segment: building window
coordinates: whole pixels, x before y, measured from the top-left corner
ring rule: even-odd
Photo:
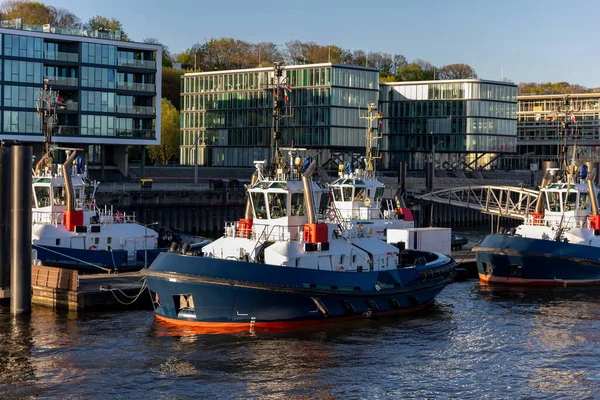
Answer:
[[[36,98],[39,90],[38,88],[22,86],[12,86],[8,85],[4,87],[4,106],[7,107],[34,108],[36,108]]]
[[[42,58],[42,38],[31,37],[15,35],[4,35],[4,41],[5,55],[15,57],[38,58]]]
[[[4,79],[8,81],[26,83],[35,83],[42,84],[42,76],[43,64],[41,63],[21,61],[11,60],[4,60]]]
[[[3,114],[3,131],[6,133],[41,133],[40,117],[38,117],[36,112],[10,111],[5,110]]]

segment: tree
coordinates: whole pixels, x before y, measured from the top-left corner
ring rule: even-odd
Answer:
[[[164,98],[161,101],[161,144],[156,146],[149,146],[149,156],[155,163],[166,164],[178,158],[180,142],[180,126],[179,113],[170,101]]]
[[[92,17],[87,21],[83,24],[84,29],[89,29],[94,31],[101,30],[120,31],[122,36],[122,40],[130,40],[124,30],[122,23],[114,17],[105,17],[97,15]]]
[[[77,16],[68,10],[64,8],[56,7],[50,7],[53,18],[53,23],[62,28],[69,29],[80,29],[82,25],[81,19]]]
[[[178,69],[166,67],[163,66],[162,73],[162,96],[171,102],[174,107],[178,110],[180,110],[181,75],[185,72],[181,69]]]
[[[25,0],[6,0],[0,4],[0,12],[3,18],[8,20],[21,18],[23,23],[28,24],[40,25],[52,23],[54,22],[52,8],[40,2]]]
[[[143,43],[145,43],[157,45],[162,46],[162,64],[163,68],[165,67],[172,68],[173,66],[173,57],[170,52],[168,46],[164,45],[155,38],[147,38],[143,39]]]
[[[455,79],[476,79],[477,75],[474,69],[470,66],[466,64],[450,64],[446,65],[439,69],[438,74],[438,79],[448,80]]]

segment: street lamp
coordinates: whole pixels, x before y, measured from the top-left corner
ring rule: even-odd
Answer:
[[[156,221],[151,223],[145,224],[141,224],[143,225],[145,229],[144,240],[145,244],[144,249],[144,269],[148,268],[147,267],[147,243],[148,233],[147,235],[148,226],[156,225],[160,222]]]

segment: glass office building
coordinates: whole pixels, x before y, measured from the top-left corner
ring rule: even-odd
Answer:
[[[274,94],[273,88],[274,68],[253,69],[195,73],[189,73],[182,76],[181,111],[181,128],[182,138],[180,152],[181,164],[194,165],[196,142],[198,139],[198,164],[202,166],[253,166],[253,161],[268,158],[270,145]],[[280,121],[281,146],[289,146],[293,142],[297,146],[321,152],[320,158],[323,164],[330,160],[336,165],[360,153],[364,154],[366,122],[358,117],[365,114],[368,104],[377,102],[379,83],[379,73],[375,69],[364,67],[327,63],[284,67],[283,74],[290,89],[281,94],[293,110],[293,115]]]
[[[68,30],[49,25],[40,26],[23,24],[21,20],[1,21],[0,30],[0,90],[2,94],[0,106],[0,138],[5,141],[16,141],[34,143],[34,154],[40,154],[43,140],[41,117],[37,115],[38,100],[45,84],[57,91],[66,104],[57,108],[52,135],[53,142],[59,145],[83,147],[90,167],[103,171],[113,169],[127,174],[127,145],[154,145],[160,143],[160,115],[162,48],[156,45],[123,41],[120,32],[108,32],[84,30]]]
[[[515,153],[517,144],[517,86],[512,83],[470,79],[462,80],[380,83],[379,107],[384,116],[383,142],[382,147],[384,168],[396,170],[401,162],[406,162],[409,169],[423,169],[425,162],[435,157],[434,163],[437,168],[473,169],[494,167],[498,156],[507,153]]]
[[[562,148],[566,144],[569,158],[573,156],[573,149],[575,148],[575,157],[578,162],[593,161],[600,161],[600,93],[584,93],[582,94],[556,95],[526,95],[518,97],[517,154],[513,156],[507,156],[502,159],[504,168],[521,169],[530,169],[531,164],[537,164],[540,168],[543,161],[558,161],[559,155],[563,152]],[[559,129],[562,123],[566,123],[566,129]]]

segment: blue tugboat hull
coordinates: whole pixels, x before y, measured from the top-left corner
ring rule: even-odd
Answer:
[[[202,257],[193,257],[163,252],[149,269],[143,271],[154,302],[157,317],[171,322],[213,329],[254,329],[267,328],[284,329],[292,326],[358,316],[414,311],[427,305],[452,279],[455,264],[453,258],[445,257],[420,267],[398,268],[376,272],[329,271],[275,266],[262,264]]]
[[[76,249],[54,246],[42,246],[33,244],[32,249],[37,251],[37,259],[41,261],[43,265],[64,267],[71,268],[83,271],[99,272],[103,269],[116,270],[120,270],[127,267],[127,250],[96,250]]]
[[[600,248],[592,246],[548,240],[525,238],[516,236],[498,235],[489,235],[472,251],[476,252],[477,264],[480,281],[493,284],[505,284],[535,286],[554,286],[595,285],[600,284]]]

